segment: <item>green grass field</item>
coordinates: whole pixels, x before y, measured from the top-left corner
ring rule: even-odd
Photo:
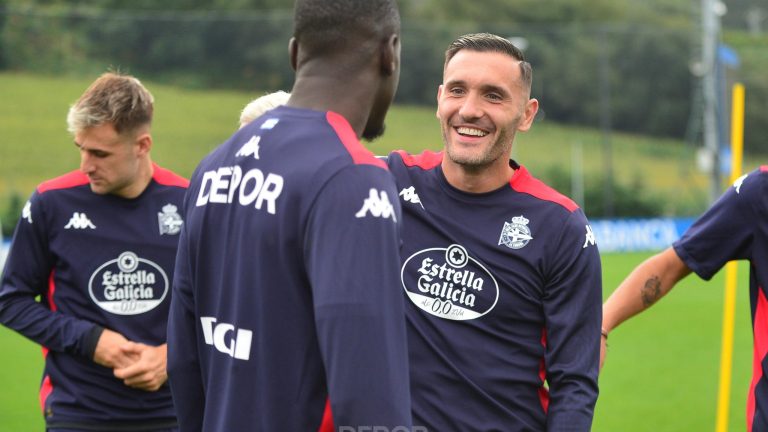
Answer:
[[[666,298],[649,310],[624,324],[612,333],[610,340],[611,349],[600,381],[601,393],[596,410],[593,431],[600,432],[698,432],[714,430],[718,378],[723,287],[722,271],[710,282],[703,282],[694,275],[681,282]],[[0,432],[42,431],[44,427],[37,394],[43,365],[40,347],[0,326]],[[730,427],[733,432],[746,430],[745,410],[747,393],[751,376],[751,336],[748,300],[748,267],[746,263],[740,266]],[[606,297],[636,265],[646,258],[648,254],[603,255],[603,271]]]
[[[0,209],[4,209],[9,193],[16,192],[26,198],[40,182],[79,168],[79,155],[66,128],[66,114],[69,107],[91,83],[91,79],[34,76],[0,72]],[[261,94],[224,91],[205,91],[182,89],[151,83],[145,83],[155,97],[154,143],[152,151],[153,161],[188,178],[201,159],[230,136],[236,130],[240,110],[251,100]],[[679,141],[615,133],[613,137],[614,173],[620,182],[627,184],[640,177],[650,193],[667,198],[673,207],[689,205],[699,197],[707,184],[707,177],[695,173],[692,156]],[[570,171],[571,145],[577,140],[583,143],[584,167],[587,175],[601,172],[601,134],[594,129],[560,125],[545,121],[534,123],[531,131],[518,135],[513,150],[513,157],[528,168],[532,175],[542,177],[552,169]],[[427,149],[439,150],[443,146],[434,108],[394,106],[387,119],[388,130],[384,137],[367,146],[376,154],[386,154],[393,149],[404,149],[415,154]],[[747,158],[744,171],[753,170],[760,161]],[[681,176],[681,167],[687,167],[692,174],[686,177]]]

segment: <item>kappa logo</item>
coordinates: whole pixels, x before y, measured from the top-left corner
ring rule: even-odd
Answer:
[[[374,217],[381,217],[386,219],[391,217],[395,223],[397,221],[394,208],[389,199],[385,191],[377,191],[375,188],[371,188],[369,192],[369,197],[365,199],[362,207],[355,215],[358,219],[366,216],[368,212]]]
[[[31,206],[31,202],[27,201],[22,211],[22,218],[25,219],[31,224],[33,223],[32,219]]]
[[[237,329],[232,324],[224,323],[215,324],[217,319],[213,317],[200,317],[201,321],[205,344],[212,345],[219,351],[229,355],[234,358],[248,361],[249,359],[253,332],[251,330]],[[225,337],[231,330],[234,334],[236,330],[236,337],[231,337],[228,346],[226,342]]]
[[[254,159],[259,159],[259,148],[260,136],[254,136],[234,155],[237,157],[245,157],[253,155]]]
[[[162,208],[162,213],[158,213],[158,218],[160,235],[168,234],[169,235],[174,235],[180,232],[183,222],[182,218],[177,211],[177,207],[169,203]]]
[[[742,185],[744,181],[748,176],[750,174],[745,174],[737,179],[734,183],[733,185],[735,188],[737,193],[740,193],[740,188]]]
[[[583,249],[587,248],[590,245],[595,245],[596,241],[595,236],[593,230],[590,225],[586,225],[586,240],[583,246]]]
[[[512,224],[505,222],[498,245],[503,244],[512,249],[519,249],[527,245],[532,239],[531,232],[528,226],[529,220],[522,216],[512,217]]]
[[[411,187],[403,189],[398,196],[402,196],[404,201],[416,204],[419,204],[423,209],[424,207],[418,195],[415,191],[415,187],[411,185]]]
[[[64,228],[67,229],[84,229],[88,228],[93,229],[97,229],[93,224],[88,218],[85,213],[74,212],[72,217],[69,222]]]

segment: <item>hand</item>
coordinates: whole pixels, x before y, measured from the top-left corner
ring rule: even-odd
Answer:
[[[605,362],[606,357],[607,353],[607,337],[601,335],[601,339],[600,358],[600,368],[599,370],[601,371]]]
[[[105,329],[102,333],[97,344],[93,360],[100,365],[112,368],[124,368],[135,362],[140,358],[136,355],[131,355],[120,348],[128,342],[124,336],[111,330]]]
[[[167,373],[166,369],[167,359],[167,344],[156,347],[150,346],[140,343],[127,342],[121,346],[121,350],[126,356],[137,357],[137,362],[114,370],[115,377],[124,380],[125,385],[135,388],[150,391],[157,391],[167,379]]]

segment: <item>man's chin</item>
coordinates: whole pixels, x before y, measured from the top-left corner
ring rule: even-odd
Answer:
[[[386,125],[382,124],[378,129],[374,129],[366,127],[366,128],[363,132],[362,136],[363,140],[369,142],[373,142],[384,134],[386,129]]]

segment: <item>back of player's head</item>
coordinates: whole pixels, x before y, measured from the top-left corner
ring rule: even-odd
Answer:
[[[363,57],[367,54],[374,55],[376,51],[373,48],[391,34],[400,34],[400,14],[395,0],[296,0],[294,15],[294,36],[306,58],[332,56],[343,53],[355,54]]]
[[[140,127],[152,125],[154,96],[134,77],[111,72],[104,74],[95,81],[70,109],[67,118],[69,131],[75,133],[110,122],[117,133],[121,135],[135,133]]]
[[[241,128],[259,117],[267,111],[282,105],[286,104],[291,95],[283,91],[278,91],[273,93],[262,96],[250,102],[243,110],[240,117],[240,126]]]
[[[447,67],[451,59],[459,52],[463,50],[484,53],[498,53],[506,55],[518,61],[521,69],[521,83],[526,91],[530,92],[532,80],[532,70],[530,64],[526,62],[523,53],[513,44],[507,39],[488,33],[478,33],[465,35],[460,37],[453,42],[446,51],[444,69]]]

